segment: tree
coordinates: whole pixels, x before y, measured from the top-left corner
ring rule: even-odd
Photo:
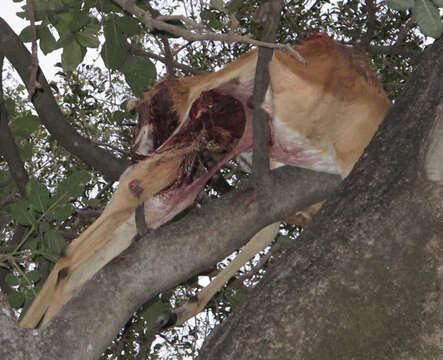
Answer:
[[[261,284],[250,293],[247,301],[217,328],[202,350],[201,358],[326,359],[437,359],[442,357],[442,244],[443,124],[441,106],[443,92],[441,79],[443,43],[440,38],[421,55],[422,39],[408,11],[391,11],[382,4],[368,0],[365,5],[353,1],[324,8],[318,1],[308,10],[302,2],[285,2],[278,40],[283,44],[295,36],[327,29],[341,39],[358,44],[375,55],[374,63],[380,67],[386,87],[396,102],[360,161],[342,184],[329,176],[288,168],[273,172],[267,186],[259,189],[261,201],[245,208],[252,195],[248,184],[228,193],[155,232],[149,233],[93,278],[48,327],[37,332],[18,329],[5,298],[1,297],[2,340],[1,357],[7,359],[57,358],[96,359],[126,322],[122,338],[141,315],[127,323],[132,313],[150,299],[158,306],[155,295],[164,292],[200,273],[247,241],[261,227],[284,217],[307,204],[330,195],[325,206],[299,238],[268,272]],[[106,88],[102,78],[77,70],[86,47],[98,45],[96,36],[102,28],[106,40],[101,52],[108,67],[122,73],[135,94],[154,78],[152,66],[140,61],[141,47],[154,41],[163,46],[164,56],[142,53],[165,62],[170,76],[175,71],[189,71],[190,67],[173,63],[168,44],[172,34],[193,41],[188,30],[197,24],[182,17],[164,18],[148,5],[125,1],[114,1],[153,30],[147,41],[139,22],[109,1],[97,2],[97,17],[91,14],[88,2],[56,2],[30,1],[36,20],[43,20],[32,36],[33,25],[21,36],[39,37],[42,50],[63,47],[64,84],[49,85],[39,71],[33,82],[33,59],[4,21],[0,19],[0,48],[28,85],[39,120],[19,95],[9,90],[1,107],[1,142],[3,174],[2,204],[11,206],[0,214],[5,217],[4,248],[1,263],[9,265],[2,273],[0,285],[11,305],[21,307],[49,264],[44,259],[57,257],[68,230],[80,231],[84,224],[81,216],[102,203],[90,200],[92,189],[106,189],[102,176],[114,181],[125,167],[127,161],[116,156],[116,149],[106,150],[96,145],[117,138],[127,139],[125,124],[133,118],[110,101],[116,98],[111,90],[103,102],[84,102]],[[252,20],[259,3],[230,2],[227,6],[215,0],[206,8],[201,8],[200,17],[206,26],[221,33],[234,25],[260,39],[261,27]],[[182,58],[194,70],[202,65],[209,53],[220,53],[220,63],[248,49],[234,37],[235,44],[203,42],[197,51],[193,43]],[[34,181],[46,172],[42,164],[50,153],[55,163],[46,180]],[[39,273],[29,267],[22,249],[30,249]],[[54,41],[48,33],[49,23],[56,27],[61,39]],[[95,170],[91,181],[78,158]],[[49,87],[60,89],[58,106]],[[152,16],[145,16],[138,6],[147,6]],[[28,144],[34,143],[32,157],[26,155]],[[213,181],[212,186],[223,194],[222,186]],[[149,342],[140,341],[142,354]],[[417,0],[414,10],[416,16],[421,1]],[[404,90],[401,85],[412,71]],[[127,347],[125,356],[131,358],[131,349]],[[124,142],[116,148],[126,149]]]

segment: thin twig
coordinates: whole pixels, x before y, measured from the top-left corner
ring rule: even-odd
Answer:
[[[371,54],[378,54],[395,55],[399,55],[407,57],[410,57],[414,62],[420,54],[420,52],[403,46],[404,47],[392,46],[386,46],[370,45],[365,48],[365,50]]]
[[[375,33],[376,25],[376,5],[374,0],[366,0],[367,19],[366,23],[367,25],[367,30],[365,34],[364,34],[362,38],[362,43],[364,47],[368,46]]]
[[[31,25],[32,41],[32,59],[31,72],[29,81],[28,86],[29,96],[29,100],[31,100],[33,96],[37,89],[41,88],[41,86],[37,80],[38,66],[37,43],[37,32],[35,24],[35,17],[33,4],[33,0],[27,0],[28,14],[30,21]]]
[[[175,15],[163,16],[161,15],[155,18],[157,20],[165,22],[176,21],[181,21],[188,25],[191,28],[199,31],[203,31],[205,30],[205,26],[185,16],[179,15]]]
[[[166,70],[167,70],[167,77],[170,78],[174,78],[175,76],[174,61],[173,56],[169,42],[168,37],[165,35],[160,35],[160,38],[162,42],[164,50]]]
[[[395,43],[395,46],[400,46],[404,45],[405,40],[409,32],[416,24],[415,20],[411,17],[406,23],[400,30],[398,33],[397,39]]]
[[[137,6],[134,0],[112,0],[125,10],[133,15],[142,22],[149,31],[158,30],[167,32],[189,41],[200,41],[204,40],[213,41],[222,41],[232,43],[240,43],[249,44],[262,47],[276,49],[286,49],[286,45],[256,40],[249,37],[240,35],[233,33],[220,34],[211,32],[204,30],[197,32],[199,33],[193,32],[183,27],[172,25],[166,22],[159,20],[160,16],[156,18],[151,14],[143,10]]]

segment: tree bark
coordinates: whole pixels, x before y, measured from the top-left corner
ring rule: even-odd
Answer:
[[[0,339],[8,339],[0,347],[0,359],[10,360],[97,359],[128,320],[133,312],[158,293],[176,286],[210,267],[240,247],[263,227],[287,216],[311,203],[319,201],[332,192],[340,181],[339,177],[296,168],[284,167],[272,171],[270,175],[271,186],[261,192],[261,205],[266,206],[267,212],[263,212],[255,200],[255,192],[248,189],[241,189],[227,195],[221,200],[212,201],[202,209],[195,209],[179,221],[173,222],[155,231],[150,232],[94,276],[44,329],[24,331],[11,325],[6,311],[0,311],[0,324],[9,323],[8,331],[0,335]],[[18,356],[16,351],[20,343],[24,344]]]
[[[199,360],[246,359],[286,360],[341,359],[443,359],[443,188],[441,184],[441,156],[437,150],[442,142],[443,102],[443,38],[424,52],[420,63],[401,97],[394,105],[362,158],[334,195],[326,203],[302,237],[285,255],[281,262],[268,273],[243,306],[220,326],[204,346]]]
[[[243,306],[219,327],[203,349],[200,359],[358,359],[438,359],[443,357],[443,304],[441,291],[443,284],[443,193],[439,150],[442,140],[443,74],[443,39],[439,39],[425,54],[403,95],[395,104],[359,163],[321,210],[304,234],[269,273]],[[244,243],[258,229],[290,214],[293,210],[322,199],[334,183],[330,176],[296,169],[279,169],[271,174],[273,186],[263,190],[263,200],[270,212],[259,211],[252,192],[238,191],[201,209],[196,209],[183,219],[149,234],[95,276],[46,328],[39,330],[19,330],[4,299],[0,296],[0,359],[96,359],[135,309],[157,293],[173,286],[196,274]],[[315,195],[305,194],[309,187]]]

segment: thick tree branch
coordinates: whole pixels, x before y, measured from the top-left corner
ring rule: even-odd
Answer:
[[[285,167],[271,172],[272,185],[262,191],[263,201],[269,211],[262,212],[254,201],[251,191],[239,190],[227,195],[224,199],[212,201],[202,209],[194,209],[184,218],[163,227],[146,235],[96,275],[51,322],[48,327],[38,331],[34,330],[24,333],[19,329],[8,329],[11,333],[6,339],[14,338],[18,334],[22,336],[21,343],[35,342],[44,350],[36,350],[35,355],[23,351],[23,357],[18,357],[14,351],[14,343],[6,342],[0,349],[0,358],[7,360],[12,353],[14,360],[31,359],[69,359],[95,360],[111,341],[119,329],[123,327],[133,312],[148,300],[160,292],[170,289],[202,271],[240,247],[262,227],[285,217],[298,208],[302,208],[325,197],[336,187],[340,180],[337,176],[321,174],[301,169]]]
[[[364,49],[371,54],[378,55],[378,54],[393,55],[399,55],[411,58],[413,61],[417,60],[417,59],[420,54],[420,53],[412,49],[405,47],[391,46],[369,45]]]
[[[109,152],[96,146],[89,140],[80,135],[66,120],[56,102],[53,96],[50,88],[40,69],[37,74],[37,80],[41,87],[34,95],[32,100],[41,121],[52,135],[56,138],[58,142],[70,152],[77,156],[90,166],[104,174],[107,177],[111,179],[117,179],[127,166],[127,161],[122,159],[116,158]],[[0,18],[0,47],[5,55],[17,71],[25,84],[29,82],[32,66],[32,57],[19,38],[2,18]]]
[[[424,155],[433,125],[440,121],[443,101],[443,37],[424,53],[422,61],[409,81],[404,93],[394,105],[361,159],[339,189],[322,208],[300,241],[288,250],[278,267],[273,268],[243,306],[218,328],[203,350],[199,360],[244,359],[288,360],[321,359],[404,359],[442,358],[441,335],[443,305],[441,301],[443,227],[442,187],[429,182],[423,177]]]

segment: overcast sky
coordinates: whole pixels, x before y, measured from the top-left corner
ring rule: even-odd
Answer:
[[[25,4],[25,0],[17,3],[12,0],[0,0],[2,6],[0,12],[0,17],[4,18],[13,30],[19,35],[22,29],[29,25],[29,22],[22,19],[15,14],[19,11],[21,11],[21,7]],[[61,61],[61,50],[54,51],[45,56],[38,47],[39,52],[38,53],[39,64],[42,69],[45,76],[48,80],[54,80],[56,72],[61,70],[55,66],[56,63]],[[86,62],[91,63],[96,62],[97,56],[97,52],[88,48]],[[27,48],[31,51],[31,43],[26,43]]]

